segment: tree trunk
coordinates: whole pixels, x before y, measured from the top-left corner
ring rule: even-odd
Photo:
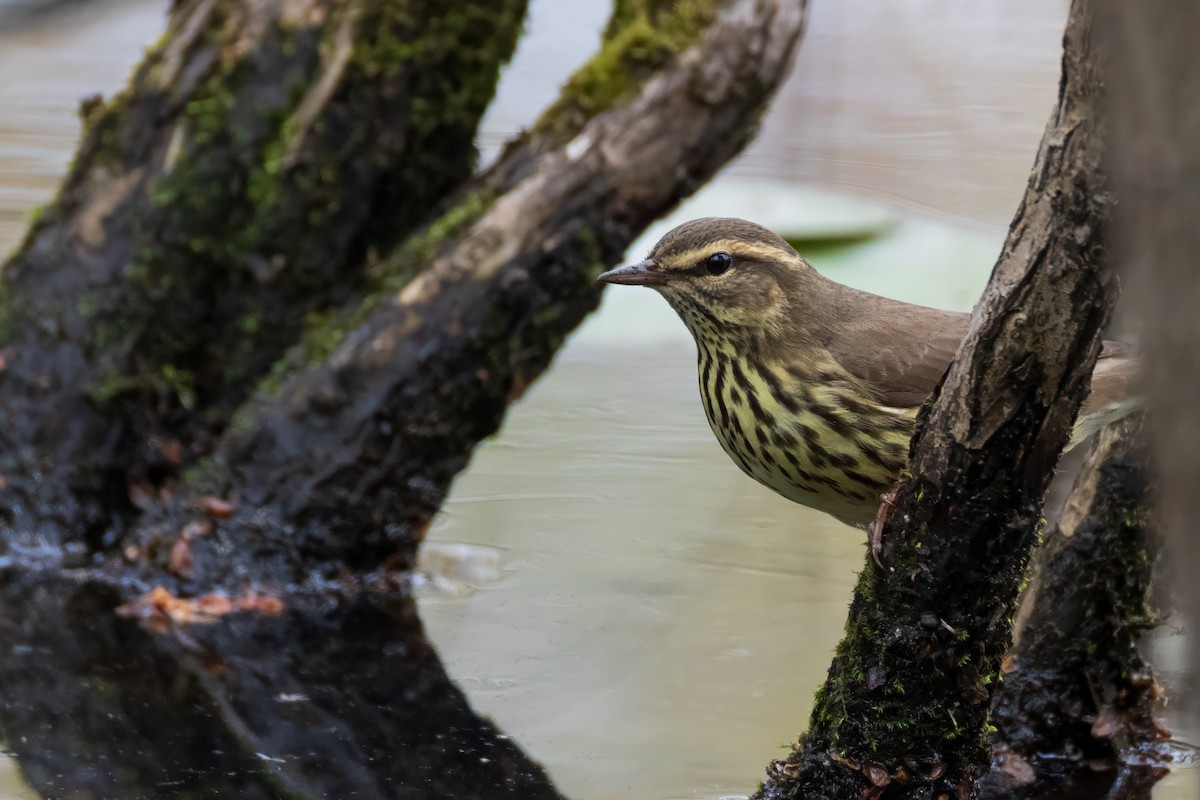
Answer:
[[[990,762],[986,731],[989,700],[1008,646],[1015,599],[1036,536],[1042,499],[1087,387],[1110,310],[1113,283],[1105,264],[1104,240],[1109,206],[1101,165],[1101,127],[1097,107],[1102,79],[1092,44],[1087,2],[1075,0],[1066,31],[1059,102],[1046,131],[1025,196],[1015,216],[1003,250],[959,354],[923,415],[911,449],[910,468],[886,517],[881,569],[868,561],[857,586],[843,640],[816,701],[808,733],[792,756],[769,767],[770,779],[755,797],[971,797],[975,780]]]
[[[189,0],[175,4],[166,33],[138,67],[127,89],[107,104],[97,99],[83,104],[84,140],[61,190],[4,269],[0,293],[0,344],[5,370],[0,386],[0,519],[16,529],[36,530],[39,540],[96,547],[111,543],[131,509],[129,496],[154,492],[208,449],[264,371],[296,340],[308,316],[358,298],[374,284],[366,256],[396,244],[472,171],[477,123],[492,96],[499,69],[513,52],[526,0],[479,5],[468,0],[374,0],[247,3],[230,0]]]
[[[1070,761],[1089,772],[1102,762],[1115,769],[1119,756],[1143,752],[1146,744],[1162,737],[1152,712],[1161,691],[1137,646],[1140,636],[1159,622],[1150,605],[1150,589],[1161,544],[1149,512],[1147,461],[1141,414],[1103,430],[1090,452],[1062,517],[1038,556],[1038,568],[1023,598],[1019,641],[1002,666],[1003,681],[992,708],[993,741],[1003,763],[1000,772],[1015,784],[1031,782],[1033,771],[1014,764],[1048,757],[1056,761],[1057,770]]]
[[[294,373],[268,383],[238,416],[210,460],[160,509],[135,530],[125,543],[149,570],[165,568],[179,532],[200,513],[188,506],[195,496],[215,495],[233,500],[240,512],[191,547],[193,568],[180,588],[253,579],[282,584],[304,579],[315,567],[330,573],[405,567],[456,473],[465,466],[476,443],[496,432],[505,409],[541,373],[565,337],[600,300],[595,275],[619,258],[641,230],[714,173],[748,141],[768,97],[785,75],[803,16],[802,7],[780,0],[769,14],[754,0],[733,1],[700,44],[681,53],[672,66],[612,109],[596,114],[572,136],[552,119],[539,121],[531,137],[507,149],[496,166],[459,193],[465,198],[440,221],[389,258],[386,269],[393,274],[421,273],[401,290],[373,296],[351,314],[333,318],[311,332]],[[570,93],[578,78],[550,114],[579,114]],[[233,545],[256,551],[251,564],[226,557]],[[614,48],[645,46],[621,34],[611,41]]]
[[[750,139],[765,105],[788,72],[805,16],[804,0],[732,0],[684,3],[620,0],[600,50],[529,133],[508,144],[492,169],[450,190],[412,183],[423,156],[454,144],[448,132],[421,143],[406,133],[391,161],[354,163],[359,125],[378,112],[370,101],[340,109],[334,128],[306,122],[308,104],[332,109],[356,56],[339,68],[338,42],[383,36],[388,27],[354,19],[346,5],[323,23],[316,1],[250,5],[308,30],[303,42],[284,44],[282,21],[221,18],[242,6],[218,1],[178,4],[167,39],[135,74],[133,88],[89,128],[78,163],[116,142],[142,157],[114,163],[134,175],[100,226],[103,259],[73,245],[94,192],[113,190],[104,173],[78,168],[17,259],[42,259],[6,270],[6,376],[0,388],[4,468],[0,591],[8,614],[0,628],[0,725],[35,785],[52,795],[151,796],[176,791],[194,796],[283,797],[558,797],[537,766],[468,708],[422,635],[402,573],[453,478],[600,296],[593,278],[657,217],[703,183]],[[348,181],[366,169],[384,200],[354,212],[360,227],[330,262],[310,256],[305,246],[333,247],[316,229],[361,200],[356,183],[280,185],[244,204],[239,194],[213,206],[191,190],[161,195],[183,164],[247,164],[221,179],[245,187],[253,169],[285,176],[311,162],[269,147],[281,135],[309,143],[343,143]],[[509,4],[484,10],[379,2],[401,26],[428,17],[451,62],[472,46],[451,23],[470,19],[504,38]],[[405,94],[441,73],[403,60],[428,56],[416,26],[411,44],[375,48],[401,62],[368,75]],[[106,369],[142,379],[180,362],[206,381],[185,404],[179,385],[138,384],[95,398]],[[141,237],[171,248],[150,273],[130,272],[105,248],[140,253]],[[329,283],[292,283],[292,262],[253,261],[279,247]],[[269,69],[296,82],[296,95],[236,81]],[[142,89],[167,75],[166,94],[190,98],[205,84],[214,103],[166,102]],[[487,94],[507,45],[475,66],[480,97]],[[61,324],[42,324],[53,285],[71,299]],[[231,126],[176,127],[200,112],[233,114]],[[340,82],[290,64],[304,46]],[[441,101],[426,99],[395,112],[434,121]],[[388,249],[406,231],[436,198],[443,196],[433,220]],[[250,313],[272,321],[243,334],[225,325]],[[160,434],[163,468],[133,446]],[[84,314],[75,298],[87,290],[105,300]],[[109,505],[132,479],[138,503]],[[197,192],[225,192],[212,167]],[[255,372],[288,345],[293,345],[261,381]],[[104,486],[89,480],[98,468],[111,469]],[[79,520],[95,523],[81,542]],[[35,364],[35,353],[64,356]]]

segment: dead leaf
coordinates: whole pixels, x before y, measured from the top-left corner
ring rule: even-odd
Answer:
[[[195,567],[190,545],[189,538],[179,538],[172,547],[168,568],[170,573],[186,579],[193,579],[195,575]]]
[[[863,765],[862,771],[869,781],[876,787],[884,787],[891,783],[891,777],[886,767],[878,763],[867,763]]]
[[[211,530],[211,523],[207,520],[194,520],[184,525],[180,534],[182,538],[189,541],[197,537],[207,535]]]
[[[215,519],[227,519],[233,516],[236,510],[235,506],[229,501],[219,498],[211,496],[200,497],[196,504],[199,509],[209,517]]]
[[[241,597],[238,602],[239,610],[253,611],[268,616],[278,616],[284,610],[284,603],[278,598],[273,596],[248,593]]]
[[[161,454],[164,460],[168,463],[177,466],[182,463],[184,454],[182,443],[174,439],[169,439],[162,444],[161,450]]]
[[[1123,728],[1123,722],[1119,713],[1110,706],[1103,708],[1091,726],[1091,735],[1098,739],[1108,739],[1121,732]]]
[[[1010,654],[1004,657],[1000,666],[1000,670],[1002,674],[1008,674],[1017,668],[1017,659],[1014,655]]]
[[[127,489],[128,498],[131,504],[136,508],[143,511],[149,508],[156,498],[156,494],[153,487],[149,483],[143,482],[139,482],[130,485]]]
[[[234,601],[224,594],[212,593],[193,598],[177,598],[165,588],[158,586],[145,594],[117,608],[115,613],[123,618],[138,619],[151,631],[161,633],[175,626],[194,624],[210,624],[235,611],[247,611],[275,617],[283,611],[285,605],[279,598],[250,590],[245,591]]]
[[[1018,785],[1027,785],[1031,783],[1035,780],[1035,776],[1032,766],[1021,756],[1014,753],[1009,753],[1004,758],[1002,762],[1001,769],[1015,781]]]
[[[828,754],[831,760],[836,763],[856,771],[859,770],[859,765],[839,753],[831,751]]]
[[[197,609],[201,614],[215,618],[226,615],[236,609],[235,603],[229,599],[225,594],[211,593],[199,597],[194,600]]]

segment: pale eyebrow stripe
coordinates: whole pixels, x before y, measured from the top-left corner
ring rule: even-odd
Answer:
[[[729,239],[721,239],[713,242],[703,247],[696,247],[670,255],[670,260],[686,263],[700,260],[716,252],[728,252],[732,255],[737,256],[768,259],[772,257],[778,257],[778,248],[763,244]]]

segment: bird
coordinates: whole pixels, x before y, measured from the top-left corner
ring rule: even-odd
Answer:
[[[819,274],[784,238],[761,226],[741,219],[708,217],[683,223],[664,235],[643,261],[599,274],[598,282],[653,288],[668,302],[689,330],[696,344],[700,395],[710,427],[727,455],[749,476],[788,499],[826,513],[853,527],[868,528],[906,464],[917,413],[947,370],[967,332],[969,314],[911,304],[848,287]],[[1106,341],[1092,376],[1092,387],[1072,434],[1071,447],[1137,407],[1130,390],[1136,375],[1136,359],[1129,345]]]

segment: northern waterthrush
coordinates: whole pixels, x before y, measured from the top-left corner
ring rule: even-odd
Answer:
[[[967,331],[968,315],[904,303],[847,287],[821,276],[784,239],[758,225],[738,219],[706,218],[682,224],[665,235],[643,262],[605,272],[598,279],[608,283],[654,287],[685,322],[697,345],[701,399],[710,425],[725,451],[744,472],[788,499],[828,513],[849,524],[863,527],[874,518],[882,497],[905,464],[917,412],[946,371]],[[1106,344],[1093,375],[1092,391],[1079,417],[1071,443],[1078,443],[1107,422],[1126,414],[1134,364],[1121,345]]]

